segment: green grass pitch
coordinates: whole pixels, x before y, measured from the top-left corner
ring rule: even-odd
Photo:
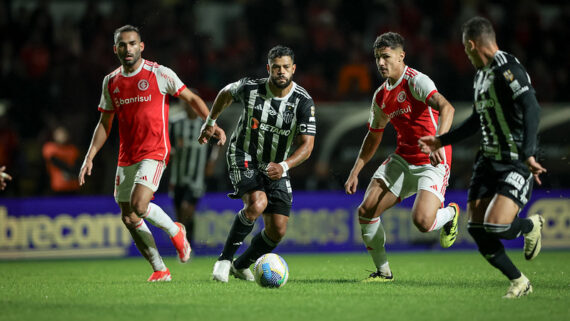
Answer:
[[[364,283],[358,282],[368,275],[373,264],[367,254],[282,254],[290,267],[290,279],[282,289],[264,289],[254,283],[230,278],[230,283],[222,284],[209,280],[215,257],[195,257],[187,264],[182,265],[173,258],[165,259],[174,279],[168,283],[146,283],[151,271],[147,263],[141,258],[105,260],[66,260],[13,262],[9,261],[0,262],[0,320],[94,320],[98,321],[117,320],[232,320],[289,320],[366,320],[518,320],[552,321],[570,319],[570,251],[543,251],[534,262],[526,262],[520,250],[508,252],[515,263],[531,280],[535,290],[530,296],[514,300],[501,299],[508,287],[508,281],[475,251],[407,252],[389,253],[390,264],[395,277],[392,283]]]

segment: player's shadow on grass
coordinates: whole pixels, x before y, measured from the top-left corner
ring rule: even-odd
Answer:
[[[406,279],[398,279],[393,282],[403,286],[418,287],[436,287],[459,288],[471,288],[474,286],[485,288],[483,287],[501,287],[506,286],[509,284],[503,280],[498,280],[472,281],[463,279],[433,280],[428,280]]]
[[[288,281],[294,283],[313,284],[334,283],[342,284],[351,283],[356,283],[360,282],[359,280],[343,279],[328,279],[321,278],[317,279],[302,279],[290,280]]]

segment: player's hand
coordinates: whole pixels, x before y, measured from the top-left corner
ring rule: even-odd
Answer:
[[[440,148],[435,151],[430,153],[429,156],[430,161],[432,166],[437,166],[437,165],[445,162],[445,157],[444,148]]]
[[[226,140],[226,136],[225,131],[218,126],[216,124],[214,132],[213,137],[218,140],[217,145],[221,146],[224,145],[224,144]]]
[[[79,185],[81,186],[85,184],[85,175],[91,176],[91,172],[93,164],[92,160],[87,158],[85,158],[85,159],[80,170],[80,172],[78,176],[79,180]]]
[[[426,154],[429,154],[437,150],[442,147],[440,139],[434,136],[423,136],[425,137],[421,137],[418,141],[418,144],[420,148],[421,151]]]
[[[281,178],[283,176],[283,172],[284,172],[283,168],[280,164],[272,162],[270,162],[267,167],[266,170],[267,176],[272,180],[277,180]]]
[[[358,177],[356,176],[351,175],[349,177],[344,185],[346,194],[352,195],[353,194],[357,191],[358,181]]]
[[[7,167],[3,166],[1,167],[0,168],[0,190],[4,190],[7,185],[7,181],[11,181],[12,179],[11,175],[8,174],[4,172],[6,168]]]
[[[201,133],[198,139],[199,143],[202,144],[206,144],[214,135],[216,131],[216,130],[215,126],[209,126],[205,123],[204,123],[201,128]],[[224,143],[225,141],[225,132],[223,135]]]
[[[536,182],[540,185],[542,184],[539,175],[543,173],[546,173],[548,171],[544,168],[543,168],[541,164],[536,161],[534,156],[530,156],[526,161],[526,164],[531,172],[532,172],[534,178]]]

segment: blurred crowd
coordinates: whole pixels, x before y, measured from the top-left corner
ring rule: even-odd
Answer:
[[[0,3],[0,165],[6,165],[18,182],[11,185],[10,195],[43,195],[51,193],[46,161],[42,156],[42,146],[53,139],[53,131],[60,126],[68,127],[70,141],[84,153],[99,115],[97,110],[103,77],[120,65],[112,51],[114,29],[128,23],[140,27],[146,46],[143,57],[171,67],[189,87],[193,88],[207,101],[212,101],[221,87],[244,76],[264,77],[267,50],[276,44],[284,44],[293,48],[296,54],[297,71],[294,79],[308,90],[316,102],[331,101],[369,100],[374,89],[381,81],[375,68],[371,46],[376,36],[390,30],[399,32],[406,38],[407,64],[429,75],[450,101],[468,101],[472,98],[471,87],[473,69],[464,54],[460,36],[460,25],[472,15],[484,15],[494,22],[500,48],[516,55],[527,68],[540,102],[569,102],[570,98],[568,75],[570,64],[566,42],[570,21],[570,3],[562,1],[470,1],[448,0],[434,1],[342,0],[279,0],[193,1],[173,0],[151,1],[132,0],[80,2],[78,9],[59,16],[53,6],[70,1],[25,1],[5,0]],[[102,160],[113,171],[115,167],[117,139],[107,142]],[[87,186],[86,193],[101,193],[110,183],[102,182]]]

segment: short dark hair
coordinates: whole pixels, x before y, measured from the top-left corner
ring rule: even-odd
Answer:
[[[467,39],[472,40],[476,40],[480,39],[484,41],[491,41],[496,42],[496,37],[495,32],[492,24],[488,19],[478,16],[477,16],[470,19],[462,25],[462,33]]]
[[[124,32],[136,32],[141,40],[142,41],[141,35],[139,30],[140,29],[136,27],[131,25],[125,25],[121,27],[116,29],[114,33],[114,43],[116,44],[118,41],[119,35]]]
[[[404,38],[399,34],[395,32],[386,32],[377,37],[374,43],[373,48],[376,49],[388,47],[392,49],[400,48],[404,49]]]
[[[292,49],[288,47],[278,45],[274,47],[269,50],[268,55],[268,61],[270,61],[276,58],[286,56],[290,56],[292,61],[294,62],[295,60],[294,53]]]

